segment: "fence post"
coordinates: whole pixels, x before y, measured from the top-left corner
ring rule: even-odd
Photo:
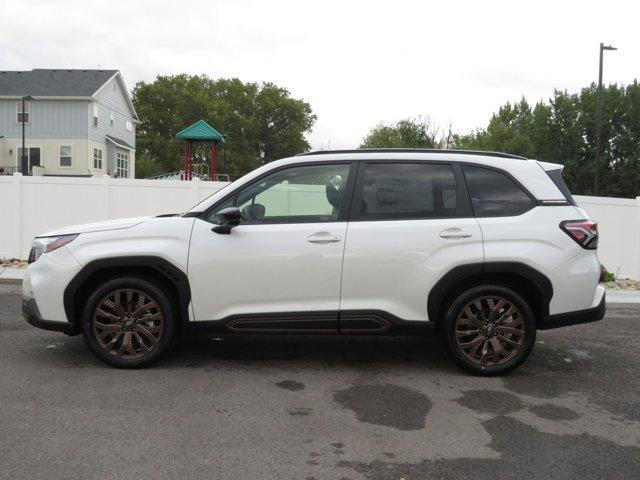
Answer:
[[[17,214],[16,219],[15,231],[17,232],[17,245],[13,248],[15,248],[13,257],[22,259],[22,245],[24,233],[23,230],[23,223],[24,213],[23,211],[24,205],[22,193],[22,173],[18,172],[14,172],[12,177],[17,201],[17,207],[15,210]]]
[[[110,175],[103,175],[102,179],[103,187],[103,195],[105,208],[105,212],[106,216],[105,220],[111,220],[111,179]]]
[[[201,181],[199,177],[193,177],[189,182],[191,187],[192,197],[192,202],[190,206],[187,208],[191,208],[200,202],[200,189]]]
[[[635,274],[634,279],[640,280],[640,196],[636,196],[636,206],[637,210],[636,215],[636,220],[635,220],[637,228],[637,232],[636,241],[634,242],[636,259],[636,266],[634,274]]]

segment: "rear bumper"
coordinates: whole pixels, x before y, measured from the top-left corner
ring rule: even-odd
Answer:
[[[563,327],[573,325],[598,321],[604,317],[606,310],[606,302],[605,300],[606,294],[603,294],[599,304],[595,307],[583,310],[559,314],[551,315],[543,319],[539,327],[540,330],[545,330]]]
[[[33,326],[45,330],[62,332],[68,335],[78,335],[80,332],[76,325],[65,322],[59,322],[44,320],[41,316],[38,307],[34,298],[22,298],[22,313],[25,320]]]

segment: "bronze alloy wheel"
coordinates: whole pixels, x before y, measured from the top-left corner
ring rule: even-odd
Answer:
[[[455,336],[457,344],[464,356],[476,364],[483,366],[491,366],[504,364],[516,356],[524,344],[525,328],[521,312],[512,302],[501,296],[490,295],[479,297],[468,303],[457,317],[455,324]]]
[[[158,344],[163,334],[164,326],[164,316],[157,302],[151,295],[136,289],[117,289],[102,298],[95,309],[93,316],[93,332],[100,348],[108,354],[121,359],[136,359],[141,358],[153,351]]]

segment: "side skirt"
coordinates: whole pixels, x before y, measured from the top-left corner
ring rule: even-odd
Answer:
[[[406,321],[386,312],[374,310],[355,310],[353,311],[291,312],[260,314],[251,314],[235,315],[219,320],[192,322],[192,331],[206,333],[235,334],[310,334],[333,335],[337,334],[354,335],[381,335],[420,334],[428,332],[433,326],[432,322],[422,321]]]

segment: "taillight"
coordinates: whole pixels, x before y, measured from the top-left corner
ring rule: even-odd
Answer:
[[[598,245],[598,236],[597,223],[587,220],[582,219],[580,220],[567,220],[560,223],[560,228],[582,247],[586,249],[597,249]]]

